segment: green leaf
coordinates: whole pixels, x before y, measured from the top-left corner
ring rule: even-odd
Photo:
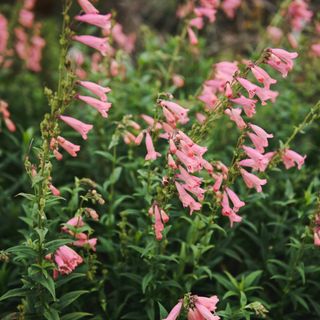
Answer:
[[[60,296],[58,304],[59,308],[59,309],[63,309],[71,304],[82,295],[87,293],[90,291],[84,290],[76,290],[78,291],[74,291],[67,293],[61,297]]]
[[[144,295],[146,291],[146,289],[148,286],[150,282],[153,278],[153,274],[154,273],[150,272],[144,276],[142,282],[142,291]]]
[[[167,317],[168,313],[166,309],[164,307],[159,301],[158,303],[159,309],[160,319],[163,319]]]
[[[60,320],[59,314],[57,310],[52,308],[49,308],[51,309],[45,311],[43,315],[44,315],[44,317],[48,320]]]
[[[3,295],[0,297],[0,301],[3,301],[10,298],[17,297],[21,297],[25,295],[27,291],[25,290],[27,289],[20,288],[16,288],[18,289],[13,289],[8,291]]]
[[[77,320],[83,318],[83,317],[92,316],[92,314],[84,312],[72,312],[74,313],[70,313],[65,315],[61,317],[61,320]]]

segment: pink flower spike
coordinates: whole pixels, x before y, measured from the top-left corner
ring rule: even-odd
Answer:
[[[104,87],[92,82],[86,81],[78,81],[78,84],[83,87],[91,91],[91,92],[99,97],[101,101],[105,102],[107,101],[107,97],[106,94],[112,91],[111,90],[109,87]]]
[[[87,140],[87,135],[89,131],[93,128],[93,125],[87,124],[80,121],[74,118],[67,116],[65,116],[61,115],[60,118],[62,120],[71,127],[78,132],[79,132],[84,140]]]
[[[77,266],[83,262],[83,261],[82,257],[77,254],[74,250],[65,245],[60,247],[59,248],[55,253],[54,256],[55,263],[56,263],[58,267],[58,271],[62,274],[70,274]]]
[[[173,308],[170,312],[168,316],[164,319],[162,320],[176,320],[178,317],[181,311],[183,303],[181,302],[183,301],[179,301]]]
[[[246,79],[245,78],[237,77],[236,79],[241,85],[248,93],[250,99],[253,98],[256,93],[256,90],[258,86],[255,85]]]
[[[161,155],[161,154],[155,151],[151,136],[150,135],[147,131],[145,140],[147,151],[147,155],[145,156],[145,160],[156,160],[158,156],[159,158]]]
[[[282,156],[282,160],[287,170],[288,169],[289,169],[295,165],[296,162],[299,171],[304,163],[306,156],[302,156],[296,152],[292,150],[288,149],[286,149],[283,154]]]
[[[92,97],[79,95],[78,94],[77,98],[96,109],[102,116],[102,117],[107,118],[108,116],[108,112],[112,105],[111,103],[101,101]]]
[[[238,108],[227,108],[224,112],[225,114],[229,116],[230,120],[235,122],[238,128],[241,130],[245,129],[247,126],[242,117],[241,118],[242,109]]]
[[[265,88],[270,89],[270,85],[273,84],[277,83],[277,80],[274,79],[270,77],[270,76],[267,72],[257,65],[251,64],[250,67],[253,74],[257,80],[258,81],[263,84]]]
[[[112,49],[108,43],[108,38],[101,38],[89,35],[79,35],[81,36],[76,35],[72,37],[72,39],[97,50],[104,56],[105,56],[109,54],[110,56]]]
[[[89,13],[87,14],[75,16],[75,20],[89,24],[99,27],[105,30],[110,31],[111,29],[111,14],[102,15],[94,13]]]
[[[241,168],[240,171],[241,174],[245,183],[249,189],[254,188],[255,188],[257,192],[262,192],[262,188],[261,186],[266,184],[268,180],[264,179],[260,179],[256,176]]]
[[[80,151],[80,146],[72,143],[64,138],[60,136],[58,136],[57,139],[58,142],[61,147],[73,157],[76,157],[78,152]]]
[[[99,12],[90,2],[89,0],[78,0],[78,3],[81,7],[84,12],[88,14],[98,14]]]
[[[233,210],[236,212],[242,207],[245,206],[245,202],[241,201],[234,191],[229,188],[226,188],[226,193],[227,191],[228,196],[232,202],[234,206]]]

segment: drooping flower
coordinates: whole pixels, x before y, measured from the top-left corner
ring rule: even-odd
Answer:
[[[92,82],[88,81],[78,81],[77,83],[81,86],[91,91],[91,92],[99,97],[101,101],[105,102],[107,101],[107,97],[106,94],[112,91],[111,90],[109,87],[104,87]]]
[[[246,128],[247,126],[242,117],[241,118],[242,109],[238,108],[227,108],[224,112],[225,114],[229,116],[230,120],[234,121],[239,129],[242,130]]]
[[[75,20],[79,21],[96,26],[101,28],[105,30],[103,31],[110,31],[111,29],[111,14],[102,15],[94,13],[89,13],[87,14],[75,16]]]
[[[162,320],[176,320],[178,317],[181,311],[183,304],[184,303],[180,300],[173,308],[165,319]]]
[[[89,35],[73,35],[73,40],[77,41],[83,44],[93,48],[97,50],[104,56],[111,55],[112,51],[113,51],[109,44],[108,43],[108,38],[101,38]]]
[[[183,205],[183,207],[189,207],[190,211],[190,215],[192,215],[193,211],[197,211],[201,209],[202,205],[194,200],[186,191],[180,183],[176,182],[175,183],[179,196],[179,198]]]
[[[78,3],[81,7],[84,12],[88,14],[98,14],[99,12],[90,2],[89,0],[78,0]]]
[[[151,136],[149,132],[146,132],[146,137],[145,139],[147,151],[147,155],[145,156],[145,160],[156,160],[158,156],[159,158],[161,155],[160,153],[155,151]]]
[[[54,260],[57,265],[58,269],[58,272],[62,274],[62,275],[69,274],[80,264],[84,261],[83,260],[81,256],[77,254],[74,250],[65,245],[58,248],[54,255]]]
[[[161,99],[160,104],[163,108],[167,108],[175,117],[176,121],[177,121],[182,124],[186,124],[189,120],[188,116],[187,115],[189,111],[188,109],[184,108],[178,104],[174,102],[170,101],[162,100]]]
[[[244,111],[248,117],[253,117],[253,116],[256,112],[255,108],[256,106],[257,100],[251,99],[244,96],[240,94],[240,97],[231,99],[229,100],[232,101],[234,103],[243,107]]]
[[[253,74],[257,80],[259,82],[263,84],[266,89],[270,89],[270,85],[273,84],[277,83],[277,80],[274,79],[270,77],[270,75],[264,70],[260,67],[256,65],[252,64],[249,65],[249,66]]]
[[[304,163],[306,156],[302,156],[293,150],[287,149],[283,152],[282,156],[282,160],[286,168],[286,169],[290,169],[290,168],[295,166],[295,163],[300,171],[301,168]]]
[[[78,152],[80,151],[80,146],[72,143],[64,138],[60,136],[58,136],[57,139],[57,141],[62,148],[69,153],[72,157],[76,157]]]
[[[77,98],[88,104],[97,110],[102,116],[102,117],[107,118],[108,116],[108,112],[112,105],[111,103],[102,101],[92,97],[87,96],[77,95]]]
[[[93,128],[93,125],[84,123],[72,117],[66,116],[61,115],[60,118],[62,120],[71,127],[78,132],[79,132],[84,140],[87,140],[87,135],[89,131]]]
[[[257,192],[262,192],[262,188],[261,186],[266,184],[267,182],[267,180],[258,178],[258,177],[242,168],[241,167],[240,172],[241,174],[245,183],[249,189],[254,188],[255,188]]]

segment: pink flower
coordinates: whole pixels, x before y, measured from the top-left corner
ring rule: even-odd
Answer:
[[[78,0],[78,3],[81,7],[84,12],[88,14],[98,14],[99,12],[90,2],[89,0]]]
[[[314,245],[316,246],[320,246],[320,229],[315,229],[314,232]]]
[[[113,40],[117,43],[119,47],[123,48],[126,52],[131,53],[134,49],[136,39],[136,35],[134,34],[127,35],[123,32],[122,27],[119,23],[117,23],[113,26],[112,31],[112,36]]]
[[[250,99],[253,98],[256,93],[257,86],[249,81],[250,80],[244,79],[246,78],[236,77],[237,80],[241,85],[248,93]]]
[[[168,316],[164,319],[162,320],[176,320],[178,317],[181,311],[183,304],[182,300],[181,302],[180,300],[173,308],[170,312]]]
[[[189,120],[188,116],[187,115],[189,111],[188,109],[182,107],[178,104],[171,101],[161,100],[160,103],[161,106],[168,109],[173,115],[174,113],[175,118],[179,123],[184,124],[188,122]]]
[[[272,26],[268,26],[267,29],[267,33],[269,37],[273,42],[274,43],[278,43],[280,42],[283,35],[283,33],[281,29],[277,27]]]
[[[180,174],[177,174],[177,177],[183,181],[189,186],[192,188],[197,187],[201,185],[203,179],[189,174],[182,166],[179,166]]]
[[[224,112],[225,114],[229,116],[230,120],[234,121],[239,129],[242,130],[247,126],[245,122],[244,121],[241,116],[242,110],[243,109],[237,108],[227,108]]]
[[[268,141],[269,138],[273,138],[273,134],[270,134],[265,131],[265,130],[258,126],[253,124],[249,124],[250,127],[258,137],[265,141],[267,144],[266,146],[268,146]]]
[[[108,38],[101,38],[89,35],[75,35],[71,38],[73,38],[73,40],[77,41],[83,44],[93,48],[99,51],[103,56],[110,55],[112,52],[112,50],[110,46],[107,41],[108,41]]]
[[[110,31],[111,29],[111,19],[112,15],[110,14],[102,15],[94,13],[89,13],[87,14],[75,16],[75,20],[76,20],[99,27],[105,30]]]
[[[228,196],[229,195],[225,192],[223,192],[222,200],[221,203],[222,209],[222,213],[223,215],[228,217],[230,222],[230,226],[233,227],[233,225],[236,221],[236,223],[243,221],[242,220],[241,216],[237,215],[235,211],[232,209],[230,207]]]
[[[74,118],[67,116],[65,116],[61,115],[60,118],[62,120],[71,127],[78,132],[79,132],[84,140],[87,140],[87,134],[93,127],[93,125],[87,124],[80,121]]]
[[[58,135],[57,140],[60,146],[68,152],[72,157],[76,157],[78,152],[80,151],[80,146],[72,143],[64,138]]]
[[[141,117],[148,125],[150,127],[154,127],[154,125],[156,129],[159,130],[162,128],[161,124],[159,122],[155,122],[153,118],[147,115],[143,114],[142,113]]]
[[[0,54],[4,53],[7,47],[8,39],[9,39],[8,26],[8,22],[6,18],[1,14],[0,15]]]
[[[194,9],[194,13],[199,17],[207,17],[209,19],[210,23],[212,23],[214,22],[216,18],[216,14],[217,10],[213,8],[203,7],[198,7]]]
[[[260,152],[255,149],[251,148],[252,147],[243,146],[243,148],[246,154],[253,160],[253,164],[252,166],[253,168],[262,172],[265,171],[269,163],[270,159],[270,158],[265,155],[261,154]],[[239,164],[241,165],[241,161]]]
[[[218,192],[220,190],[223,180],[223,175],[221,174],[219,174],[213,186],[213,190],[214,192]]]
[[[147,155],[145,156],[145,160],[156,160],[158,156],[159,158],[161,155],[161,154],[155,151],[151,136],[150,136],[149,132],[146,132],[146,136],[145,140],[147,151]]]
[[[290,169],[290,168],[295,166],[295,163],[300,171],[302,166],[304,163],[306,156],[302,156],[296,152],[292,150],[288,149],[286,149],[282,155],[282,160],[286,168],[286,169]]]
[[[60,196],[60,192],[55,186],[50,183],[49,186],[49,188],[51,192],[54,196]]]
[[[97,238],[93,238],[89,239],[87,235],[83,233],[79,233],[81,234],[76,234],[77,241],[72,242],[72,246],[73,245],[77,247],[87,247],[92,250],[95,251],[96,251]]]
[[[215,104],[217,101],[217,97],[212,90],[212,89],[210,86],[206,85],[204,85],[201,93],[198,97],[199,100],[206,104],[206,107],[209,109],[214,109]]]
[[[176,155],[180,162],[181,162],[186,166],[187,170],[191,173],[199,171],[202,167],[201,161],[196,157],[191,157],[187,155],[183,152],[179,150],[177,150],[176,153]]]
[[[92,97],[79,95],[78,94],[77,98],[88,104],[97,110],[102,116],[102,117],[107,118],[108,116],[108,112],[112,105],[111,103],[101,101]]]
[[[234,191],[227,187],[226,190],[227,193],[234,206],[233,210],[236,212],[242,207],[245,205],[245,202],[241,201]]]
[[[276,91],[274,91],[264,88],[257,87],[256,92],[256,96],[261,100],[261,104],[264,105],[266,105],[266,101],[269,100],[270,100],[274,103],[275,102],[277,97],[280,94]]]
[[[241,168],[240,171],[244,181],[248,188],[255,188],[257,192],[262,192],[262,190],[261,186],[266,184],[268,180],[264,179],[260,179],[256,176]]]
[[[320,57],[320,43],[316,44],[314,44],[311,46],[311,50],[312,54],[318,57]],[[1,49],[0,51],[1,53]]]
[[[97,211],[91,208],[87,208],[85,209],[87,214],[94,220],[97,221],[99,221],[99,214],[96,212]]]
[[[312,18],[313,12],[310,10],[308,10],[308,4],[306,1],[302,0],[293,0],[289,5],[287,14],[288,14],[291,24],[292,27],[294,31],[298,32],[302,31],[302,30],[306,23],[310,22],[311,18]]]
[[[282,74],[283,77],[286,77],[289,71],[292,70],[293,66],[293,59],[297,58],[298,54],[295,52],[289,52],[285,50],[281,49],[268,49],[269,53],[270,51],[270,55],[268,58],[267,63],[273,68]]]
[[[240,94],[240,97],[232,99],[230,99],[230,101],[243,107],[244,111],[248,117],[252,117],[256,112],[255,109],[257,101],[257,100],[250,99]]]
[[[19,23],[23,26],[27,28],[32,28],[34,20],[34,13],[31,11],[24,9],[23,8],[20,12],[19,19]]]
[[[197,311],[201,314],[204,319],[209,320],[220,320],[220,317],[216,316],[213,315],[205,306],[200,303],[196,302],[195,304]]]
[[[168,157],[168,166],[173,169],[176,170],[178,168],[171,154],[169,154]]]
[[[62,246],[55,252],[54,257],[55,263],[57,264],[58,270],[62,275],[66,274],[70,274],[77,266],[83,262],[83,261],[82,257],[75,252],[75,251],[68,247],[69,246],[63,245],[65,246]]]
[[[179,88],[183,87],[185,83],[184,79],[181,75],[175,74],[172,76],[172,80],[175,87]]]
[[[179,198],[183,205],[183,207],[189,207],[190,209],[190,215],[192,215],[193,211],[197,211],[200,210],[202,205],[194,200],[186,191],[180,183],[176,182],[175,183],[179,196]]]
[[[205,122],[207,118],[204,114],[197,112],[196,114],[196,118],[199,123],[202,124]]]
[[[187,29],[188,33],[189,41],[191,45],[196,45],[198,44],[198,40],[196,35],[194,31],[193,31],[191,27],[190,27]]]
[[[270,89],[270,85],[273,84],[277,83],[277,81],[276,80],[271,78],[267,72],[258,66],[253,64],[250,64],[250,67],[253,74],[257,80],[258,81],[263,84],[266,89]]]
[[[224,0],[222,3],[221,7],[223,11],[224,11],[228,18],[232,19],[235,17],[235,13],[238,8],[241,4],[241,0]]]
[[[80,228],[84,226],[85,225],[81,216],[76,216],[72,218],[65,223],[65,226],[64,226],[60,229],[64,232],[69,233],[73,235],[75,233],[70,233],[69,226],[76,228]]]
[[[190,28],[191,27],[194,27],[200,30],[201,29],[203,28],[204,24],[204,22],[202,18],[200,17],[196,17],[192,19],[191,19],[189,23]]]
[[[112,91],[111,90],[109,87],[104,87],[92,82],[86,81],[78,81],[78,84],[83,87],[91,91],[91,92],[99,97],[101,101],[105,102],[107,101],[107,97],[106,94]]]
[[[14,132],[16,131],[16,127],[12,120],[10,118],[6,118],[5,116],[4,121],[5,123],[7,128],[10,132]]]
[[[156,237],[157,240],[161,240],[163,236],[162,237],[162,232],[164,229],[164,224],[168,222],[169,221],[169,217],[164,210],[161,209],[158,205],[159,204],[154,203],[148,211],[150,216],[154,216],[155,221],[154,226],[155,233]]]

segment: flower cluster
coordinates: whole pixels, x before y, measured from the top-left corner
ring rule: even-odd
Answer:
[[[302,0],[294,0],[289,3],[287,8],[282,13],[288,22],[290,29],[286,35],[288,41],[292,48],[298,48],[298,40],[302,31],[311,20],[313,13],[310,9],[308,1]],[[270,26],[266,29],[270,38],[275,44],[279,44],[281,40],[282,40],[284,36],[284,32],[278,27],[274,26]]]
[[[16,39],[14,48],[19,58],[25,62],[26,68],[34,72],[40,72],[42,68],[41,66],[42,54],[43,49],[46,43],[44,39],[40,36],[41,30],[41,24],[35,22],[35,16],[33,10],[37,0],[25,0],[20,11],[18,20],[19,26],[15,27],[14,32]],[[10,67],[12,63],[11,57],[13,56],[13,50],[8,47],[9,35],[7,19],[2,15],[0,15],[0,63],[6,68]]]
[[[76,239],[74,240],[76,241],[72,242],[72,245],[79,247],[86,247],[96,252],[96,248],[97,238],[90,238],[88,237],[90,236],[81,230],[88,226],[86,226],[81,216],[76,216],[67,221],[66,224],[62,227],[62,231],[70,235]],[[93,209],[89,209],[89,213],[93,214],[95,213],[90,211]]]
[[[95,109],[100,113],[102,117],[107,118],[108,116],[108,112],[112,106],[110,102],[108,102],[106,94],[110,92],[110,88],[101,86],[95,83],[88,81],[77,81],[78,85],[86,89],[97,97],[77,94],[77,98]],[[97,26],[109,32],[111,27],[111,14],[104,15],[100,15],[97,9],[87,0],[79,0],[78,2],[85,14],[74,17],[76,20],[95,26]],[[57,160],[62,160],[62,154],[58,151],[59,146],[69,153],[72,157],[76,157],[78,152],[80,151],[80,146],[72,143],[66,139],[60,136],[51,139],[50,146]],[[109,47],[108,42],[108,38],[100,38],[88,35],[75,36],[74,35],[73,39],[97,50],[103,55],[107,52]],[[86,141],[88,133],[93,127],[93,125],[82,122],[72,117],[64,115],[59,115],[60,120],[61,120],[80,134],[85,141]]]
[[[208,298],[200,296],[188,294],[176,304],[170,312],[168,316],[164,320],[176,320],[179,316],[182,310],[185,309],[187,313],[187,320],[218,320],[221,318],[215,314],[216,309],[216,305],[219,301],[218,297],[214,295]]]
[[[14,123],[13,122],[10,117],[10,113],[8,109],[8,103],[2,100],[0,100],[0,114],[2,114],[3,119],[9,131],[12,132],[16,131],[16,127]]]
[[[236,10],[241,6],[241,0],[224,0],[220,2],[219,0],[199,0],[199,3],[195,4],[194,5],[194,1],[187,1],[187,3],[179,7],[177,11],[177,15],[182,18],[192,13],[195,16],[188,21],[187,29],[189,40],[191,45],[198,45],[198,39],[194,29],[200,30],[204,28],[206,18],[210,23],[214,23],[216,20],[216,14],[219,7],[224,11],[228,18],[233,19],[235,16]]]

